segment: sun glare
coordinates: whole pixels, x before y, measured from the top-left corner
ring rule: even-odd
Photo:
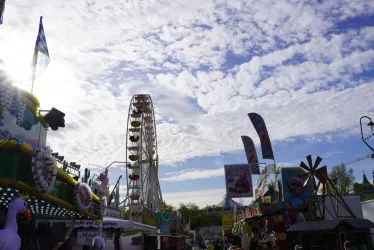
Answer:
[[[17,55],[12,55],[14,56],[3,57],[3,60],[5,64],[5,73],[12,83],[19,88],[29,91],[31,90],[31,61],[26,61],[25,58],[18,57]]]

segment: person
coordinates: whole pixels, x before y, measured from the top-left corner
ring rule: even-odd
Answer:
[[[344,249],[347,250],[357,250],[357,248],[353,246],[353,244],[349,241],[345,241],[344,245]]]

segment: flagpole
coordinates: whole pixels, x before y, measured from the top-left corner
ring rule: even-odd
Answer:
[[[38,34],[35,44],[33,60],[33,66],[32,79],[31,94],[33,94],[33,89],[35,80],[36,72],[37,57],[38,51],[37,47],[39,32],[40,34],[40,29],[42,21],[43,16],[40,16],[40,20],[39,25]]]

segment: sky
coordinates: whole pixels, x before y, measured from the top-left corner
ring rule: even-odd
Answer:
[[[308,154],[321,156],[329,169],[335,164],[352,160],[371,152],[361,141],[359,118],[364,115],[374,118],[374,1],[360,0],[354,2],[346,0],[331,1],[227,0],[129,0],[125,1],[113,0],[100,1],[90,0],[31,0],[27,1],[7,1],[4,16],[4,23],[0,27],[0,57],[6,63],[8,73],[16,86],[30,91],[31,83],[27,79],[38,28],[39,16],[43,16],[44,29],[50,55],[50,65],[35,83],[34,93],[40,100],[42,109],[56,108],[66,113],[66,128],[48,133],[48,144],[68,160],[76,162],[98,173],[113,161],[126,161],[126,128],[129,102],[134,94],[148,93],[152,96],[157,124],[158,151],[160,162],[159,175],[164,201],[177,206],[181,202],[194,202],[200,206],[219,203],[225,194],[223,164],[245,163],[246,159],[240,136],[247,135],[253,139],[261,162],[267,162],[262,160],[258,137],[246,113],[256,112],[265,119],[278,166],[297,166]],[[372,181],[373,160],[369,159],[350,165],[354,170],[356,181],[362,180],[363,170]],[[115,182],[119,175],[126,176],[122,165],[113,165],[110,169],[111,184]],[[122,179],[121,191],[127,189]],[[257,176],[253,176],[253,182],[257,183]],[[364,126],[366,135],[371,132]]]

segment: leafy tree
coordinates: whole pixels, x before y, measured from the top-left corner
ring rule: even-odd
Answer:
[[[374,187],[370,187],[369,190],[360,183],[354,183],[354,191],[356,195],[360,195],[361,201],[366,201],[374,199]]]
[[[126,210],[123,204],[122,206],[119,206],[118,209],[122,211],[121,214],[121,219],[126,220],[130,219],[129,218],[130,212],[127,208]]]
[[[175,212],[176,210],[176,209],[173,205],[169,204],[167,204],[164,200],[164,207],[163,211],[169,213]]]
[[[350,194],[354,192],[354,181],[355,179],[353,173],[353,169],[349,168],[349,170],[342,162],[342,164],[334,166],[329,174],[329,177],[335,184],[336,182],[335,186],[338,191],[342,195]]]
[[[189,221],[191,222],[191,229],[194,230],[198,227],[219,226],[223,225],[222,224],[222,218],[220,214],[216,213],[213,212],[217,210],[215,206],[208,206],[204,209],[200,209],[195,203],[189,203],[187,204],[181,203],[178,209],[178,211],[182,216],[183,221],[186,223]],[[213,211],[209,213],[204,212],[207,211]]]

